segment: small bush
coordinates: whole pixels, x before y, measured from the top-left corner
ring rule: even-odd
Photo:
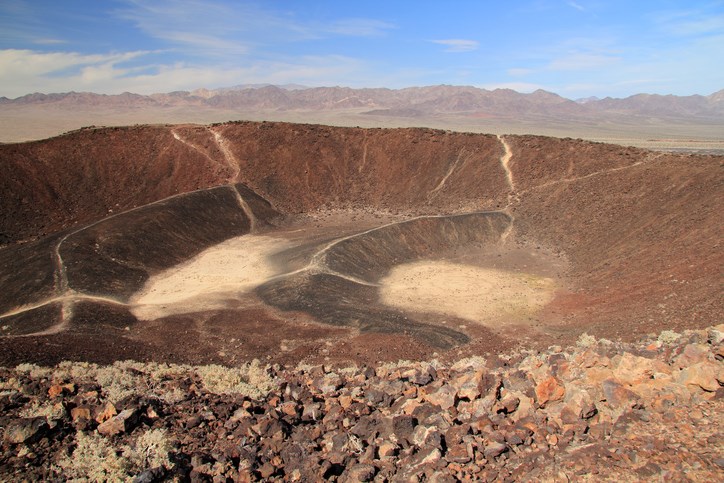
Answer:
[[[129,460],[131,469],[135,472],[139,472],[151,468],[164,467],[168,469],[172,466],[169,457],[169,453],[173,451],[175,447],[174,443],[168,436],[167,432],[163,429],[153,429],[146,432],[140,436],[132,447],[127,447],[123,454]]]
[[[63,404],[50,401],[40,404],[35,400],[31,405],[23,408],[19,413],[21,417],[29,418],[40,417],[45,417],[47,421],[56,421],[61,419],[66,416],[66,411]]]
[[[256,398],[261,398],[274,388],[275,383],[274,379],[268,374],[265,367],[260,364],[258,360],[254,360],[252,363],[243,365],[237,368],[228,368],[217,365],[209,365],[196,368],[196,372],[201,379],[202,383],[209,392],[220,394],[241,394]]]
[[[76,447],[72,454],[61,458],[58,463],[63,477],[66,481],[86,482],[124,481],[128,479],[128,471],[132,468],[127,458],[120,456],[107,440],[100,435],[78,432],[76,438]]]
[[[120,364],[115,362],[113,366],[101,367],[95,371],[95,380],[101,387],[107,398],[112,402],[117,402],[128,396],[136,393],[143,385],[143,378],[132,374]]]
[[[583,348],[587,348],[595,345],[596,343],[596,339],[595,337],[584,332],[584,333],[580,335],[576,343],[578,347]]]

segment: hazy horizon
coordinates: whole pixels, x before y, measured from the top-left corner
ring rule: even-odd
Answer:
[[[623,99],[639,95],[651,95],[684,97],[693,96],[709,96],[724,90],[724,87],[711,92],[702,92],[690,94],[686,96],[679,96],[675,94],[664,94],[645,92],[637,92],[623,97],[609,96],[602,97],[596,96],[572,97],[563,96],[559,93],[540,88],[530,91],[521,90],[505,87],[486,88],[469,85],[441,84],[427,85],[413,85],[394,88],[383,86],[362,87],[358,88],[342,85],[319,85],[311,86],[295,84],[279,84],[262,83],[258,84],[240,84],[210,88],[205,86],[175,91],[162,91],[146,94],[130,91],[125,91],[113,94],[107,94],[98,92],[74,90],[67,91],[45,92],[38,91],[30,92],[14,97],[0,96],[2,98],[13,100],[37,94],[46,95],[58,95],[74,93],[80,94],[115,95],[131,94],[135,95],[148,96],[168,94],[172,92],[187,92],[192,93],[202,91],[218,91],[250,89],[258,89],[266,87],[274,87],[287,90],[289,86],[294,86],[288,90],[327,89],[376,89],[399,90],[435,87],[469,87],[488,91],[509,90],[522,94],[529,94],[539,91],[557,95],[565,99],[578,102],[593,99],[601,100],[606,98]]]

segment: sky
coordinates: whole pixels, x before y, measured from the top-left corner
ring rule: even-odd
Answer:
[[[588,97],[624,97],[638,93],[707,95],[724,88],[724,0],[447,0],[285,0],[248,1],[244,0],[0,0],[0,96],[13,98],[34,92],[86,91],[109,94],[132,92],[142,94],[253,84],[403,88],[430,85],[469,85],[485,89],[510,88],[524,93],[542,89],[573,99]]]

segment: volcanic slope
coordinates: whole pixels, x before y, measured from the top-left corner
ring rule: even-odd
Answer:
[[[631,339],[654,330],[705,327],[721,320],[722,160],[722,156],[678,155],[576,140],[525,136],[496,136],[421,129],[361,129],[275,123],[244,122],[205,126],[196,125],[87,129],[36,142],[0,146],[0,364],[34,361],[50,364],[66,358],[104,362],[121,359],[232,363],[261,356],[280,362],[325,359],[370,362],[402,358],[451,357],[504,350],[515,345],[544,345],[576,339],[583,331],[601,337]]]

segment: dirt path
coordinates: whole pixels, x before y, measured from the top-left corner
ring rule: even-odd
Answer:
[[[511,208],[513,202],[517,194],[516,192],[513,174],[509,165],[511,159],[513,155],[512,150],[502,135],[496,135],[504,150],[503,154],[501,155],[500,162],[501,166],[505,173],[507,183],[509,187],[509,191],[507,195],[507,205],[501,210],[511,217],[511,222],[508,228],[501,236],[501,243],[506,243],[514,229],[515,223],[515,218]]]
[[[240,166],[238,161],[228,145],[227,141],[221,133],[209,127],[210,132],[212,133],[215,140],[224,157],[227,164],[231,170],[232,174],[228,181],[230,182],[238,182],[240,174]]]
[[[225,168],[227,167],[225,163],[222,163],[210,156],[206,151],[202,149],[198,146],[190,141],[182,137],[176,130],[172,129],[171,132],[174,138],[175,139],[200,154],[213,163]]]
[[[500,161],[503,169],[505,171],[506,177],[511,193],[515,193],[515,186],[512,172],[509,166],[509,163],[512,157],[512,151],[510,147],[502,135],[497,135],[498,140],[500,141],[504,149],[504,153],[501,157]],[[510,201],[510,195],[509,196],[509,203]]]
[[[429,195],[430,198],[438,192],[444,187],[446,182],[461,162],[461,158],[465,151],[464,147],[460,149],[455,160],[449,167],[446,173],[436,187],[432,189]]]

